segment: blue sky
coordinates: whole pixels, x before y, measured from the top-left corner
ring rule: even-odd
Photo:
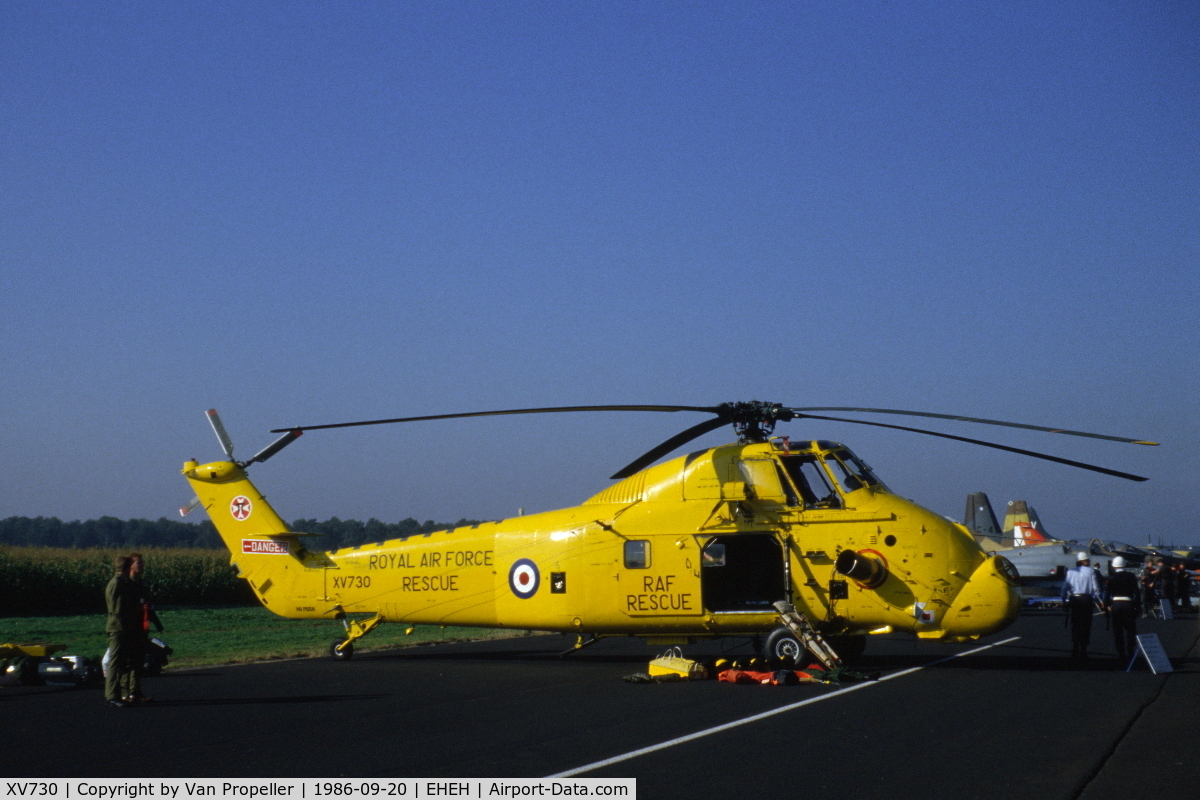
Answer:
[[[245,458],[282,426],[503,408],[608,403],[710,404],[755,398],[799,406],[872,406],[960,414],[1161,440],[1156,449],[955,423],[925,426],[1148,475],[1142,485],[957,443],[839,423],[789,423],[779,433],[846,441],[900,493],[960,519],[968,492],[1029,501],[1055,535],[1196,543],[1200,432],[1200,213],[1200,7],[1193,3],[548,3],[12,3],[0,7],[0,450],[0,515],[167,517],[191,495],[177,470],[184,459],[220,456],[202,412],[217,406]],[[700,416],[590,414],[443,422],[311,433],[253,474],[284,518],[497,518],[574,504],[607,486],[610,473]]]

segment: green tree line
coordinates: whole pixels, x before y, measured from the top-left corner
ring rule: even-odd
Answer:
[[[63,521],[54,517],[14,517],[0,520],[0,545],[83,549],[90,548],[154,548],[223,549],[223,545],[210,520],[192,523],[161,518],[157,520],[137,519],[123,520],[109,516],[83,521]],[[323,535],[317,540],[307,543],[310,549],[327,551],[475,524],[475,520],[462,519],[455,523],[422,522],[409,518],[393,523],[385,523],[373,518],[365,522],[334,517],[322,522],[312,519],[298,519],[290,526],[293,530]]]

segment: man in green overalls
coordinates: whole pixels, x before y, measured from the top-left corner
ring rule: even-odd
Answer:
[[[116,558],[116,573],[106,586],[105,593],[108,614],[106,624],[111,658],[105,683],[105,699],[109,707],[125,708],[142,697],[138,669],[144,656],[144,641],[146,637],[143,625],[142,591],[131,574],[136,560],[128,555]]]

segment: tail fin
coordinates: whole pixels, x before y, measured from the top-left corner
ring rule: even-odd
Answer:
[[[1024,501],[1009,501],[1006,512],[1004,530],[1012,539],[1015,546],[1022,546],[1034,543],[1050,541],[1041,528],[1040,522],[1035,511]]]
[[[1012,534],[1016,547],[1024,546],[1036,543],[1051,541],[1046,537],[1031,523],[1018,522],[1014,525]]]
[[[1018,523],[1030,524],[1030,519],[1026,502],[1019,500],[1009,501],[1007,506],[1003,530],[1006,534],[1013,530],[1014,526]]]
[[[1041,540],[1048,541],[1054,540],[1054,537],[1050,537],[1047,532],[1043,523],[1040,519],[1035,509],[1031,506],[1027,506],[1027,510],[1031,524],[1041,538]]]
[[[963,525],[978,538],[983,537],[998,545],[1011,544],[1004,540],[989,500],[986,494],[981,491],[968,495]]]
[[[284,609],[272,607],[268,593],[275,586],[294,592],[300,587],[292,587],[297,575],[296,561],[311,560],[298,538],[302,535],[292,532],[249,479],[242,465],[231,461],[217,462],[201,465],[193,460],[184,463],[182,471],[204,507],[231,555],[231,562],[239,569],[239,576],[247,580],[263,604],[277,613],[284,613]]]
[[[302,533],[292,532],[249,479],[245,469],[250,465],[266,461],[300,436],[302,431],[292,428],[247,461],[234,461],[233,444],[215,408],[206,414],[228,460],[199,465],[194,459],[184,463],[182,471],[196,494],[195,499],[180,510],[184,515],[197,505],[203,505],[227,548],[241,578],[245,578],[261,602],[276,614],[296,618],[334,617],[336,609],[329,606],[324,588],[324,571],[332,562],[323,554],[309,553],[301,542]]]
[[[249,479],[244,468],[235,462],[217,462],[201,465],[194,461],[184,463],[182,471],[204,507],[226,546],[235,554],[241,551],[242,539],[292,533],[292,532]]]

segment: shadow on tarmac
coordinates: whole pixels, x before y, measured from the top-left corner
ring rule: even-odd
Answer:
[[[580,661],[587,663],[603,663],[630,664],[643,663],[658,654],[639,655],[627,653],[575,652],[562,656],[563,647],[553,649],[532,649],[509,651],[470,651],[448,652],[441,650],[437,652],[415,653],[411,650],[385,651],[372,652],[355,658],[378,660],[413,661],[537,661],[541,662]]]
[[[436,651],[419,652],[417,648],[373,652],[356,656],[356,660],[408,662],[440,661],[459,662],[517,662],[609,664],[643,666],[659,653],[650,649],[643,652],[604,652],[596,650],[583,650],[564,653],[561,647],[545,647],[499,650],[448,649],[440,646]],[[1116,660],[1114,656],[1097,655],[1082,661],[1072,660],[1064,648],[1037,648],[1026,645],[1018,645],[1023,652],[1042,651],[1042,655],[1025,655],[990,653],[954,658],[933,665],[934,669],[990,669],[1044,671],[1085,671],[1115,669]],[[894,671],[930,665],[947,657],[948,653],[927,653],[911,653],[869,654],[848,660],[847,667],[863,671]],[[746,646],[718,652],[690,652],[688,657],[709,661],[719,658],[736,658],[753,655],[754,651]]]
[[[145,706],[145,708],[162,707],[212,706],[224,706],[278,704],[285,705],[355,701],[367,701],[395,697],[389,693],[376,693],[374,694],[351,694],[296,696],[230,698],[216,698],[185,700],[156,701]]]

